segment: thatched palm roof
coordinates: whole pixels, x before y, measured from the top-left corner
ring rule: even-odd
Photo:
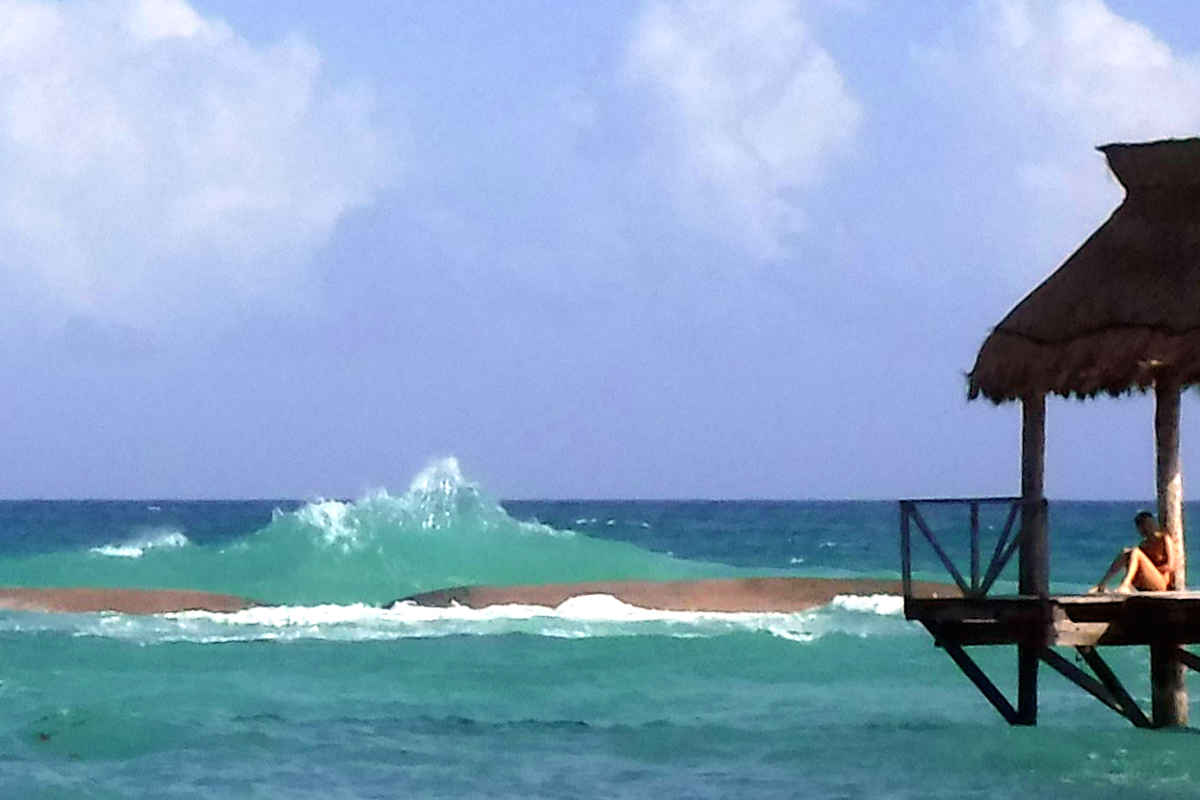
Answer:
[[[1009,312],[984,342],[969,378],[969,397],[983,395],[997,403],[1041,392],[1088,397],[1104,391],[1113,394],[1150,387],[1158,375],[1168,373],[1183,384],[1200,383],[1200,138],[1133,144],[1111,144],[1099,148],[1126,191],[1125,199],[1104,224],[1048,278]]]

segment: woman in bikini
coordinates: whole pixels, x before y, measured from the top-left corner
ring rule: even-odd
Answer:
[[[1124,577],[1114,591],[1121,593],[1130,593],[1135,589],[1145,591],[1163,591],[1170,588],[1177,563],[1177,545],[1174,537],[1166,531],[1160,530],[1152,514],[1142,511],[1135,518],[1134,523],[1143,539],[1137,546],[1123,550],[1114,560],[1108,570],[1091,592],[1105,592],[1107,581],[1124,570]]]

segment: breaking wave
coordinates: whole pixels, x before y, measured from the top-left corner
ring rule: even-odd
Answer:
[[[677,579],[737,575],[735,568],[678,559],[631,545],[514,519],[476,484],[466,479],[454,457],[434,461],[414,478],[408,490],[397,496],[381,489],[354,502],[320,499],[289,512],[277,510],[265,528],[220,546],[194,544],[180,531],[157,531],[81,552],[53,553],[0,561],[0,584],[35,586],[89,586],[198,589],[242,595],[267,603],[307,606],[326,604],[378,604],[436,588],[474,584],[510,584],[618,579]]]

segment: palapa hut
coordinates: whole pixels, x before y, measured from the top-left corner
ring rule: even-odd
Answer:
[[[1136,144],[1110,144],[1099,148],[1128,195],[1111,216],[1064,264],[1024,299],[996,327],[982,347],[970,376],[970,398],[982,395],[998,403],[1046,392],[1081,397],[1155,387],[1165,375],[1181,385],[1200,381],[1200,138]]]
[[[999,323],[983,344],[969,378],[969,397],[983,396],[997,403],[1020,399],[1023,405],[1022,494],[1027,500],[1043,498],[1044,404],[1046,393],[1083,398],[1152,388],[1156,399],[1155,422],[1159,521],[1183,542],[1182,487],[1179,454],[1180,390],[1200,381],[1200,138],[1100,146],[1127,196],[1110,217],[1062,266],[1026,297]],[[1157,661],[1152,647],[1155,717],[1160,724],[1182,724],[1188,718],[1182,668],[1164,648]],[[1022,594],[1048,594],[1048,560],[1044,522],[1027,519],[1026,526],[1036,526],[1023,551]],[[1185,567],[1181,565],[1174,577],[1173,589],[1185,587]]]

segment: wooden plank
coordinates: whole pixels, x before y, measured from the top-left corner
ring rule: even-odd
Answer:
[[[911,517],[953,578],[964,595],[970,593],[969,588],[962,575],[942,548],[934,535],[925,522],[918,508],[914,504],[911,508]]]
[[[1017,724],[1018,713],[1000,691],[964,650],[957,643],[950,641],[939,641],[938,643],[948,654],[960,669],[1009,724]]]
[[[1082,624],[1063,630],[1053,630],[1050,635],[1037,639],[1030,635],[1030,628],[1003,623],[971,622],[960,623],[928,621],[928,625],[937,628],[945,638],[956,640],[964,646],[985,645],[1039,644],[1045,646],[1093,646],[1102,645],[1113,646],[1140,645],[1146,642],[1127,641],[1110,636],[1107,627],[1102,624]]]
[[[1122,709],[1123,713],[1136,727],[1147,728],[1152,727],[1150,723],[1138,705],[1125,689],[1118,678],[1112,671],[1107,664],[1093,647],[1082,646],[1076,648],[1098,678],[1113,696]]]
[[[929,598],[913,597],[909,606],[911,610],[925,618],[941,621],[1010,621],[1031,625],[1044,618],[1041,602],[1035,598],[1020,598],[1016,597],[998,598],[947,597]]]
[[[1095,646],[1101,644],[1114,644],[1119,635],[1113,635],[1113,627],[1108,622],[1076,622],[1069,620],[1055,620],[1052,639],[1052,645],[1073,647],[1082,646]]]
[[[912,597],[905,602],[905,618],[937,625],[948,634],[961,636],[960,644],[1015,643],[1078,646],[1148,645],[1160,640],[1179,644],[1200,643],[1200,598],[1194,593],[1163,593],[1104,596],[1039,598],[1016,596],[979,597]]]
[[[1050,597],[1054,602],[1064,605],[1110,605],[1121,604],[1127,601],[1131,595],[1120,594],[1111,592],[1080,595],[1058,595]]]
[[[1027,627],[1018,628],[1008,624],[983,621],[955,622],[941,623],[933,621],[924,621],[927,628],[934,629],[940,639],[956,642],[963,646],[988,645],[1010,645],[1019,643],[1034,644],[1046,646],[1052,643],[1046,640],[1031,641]]]

